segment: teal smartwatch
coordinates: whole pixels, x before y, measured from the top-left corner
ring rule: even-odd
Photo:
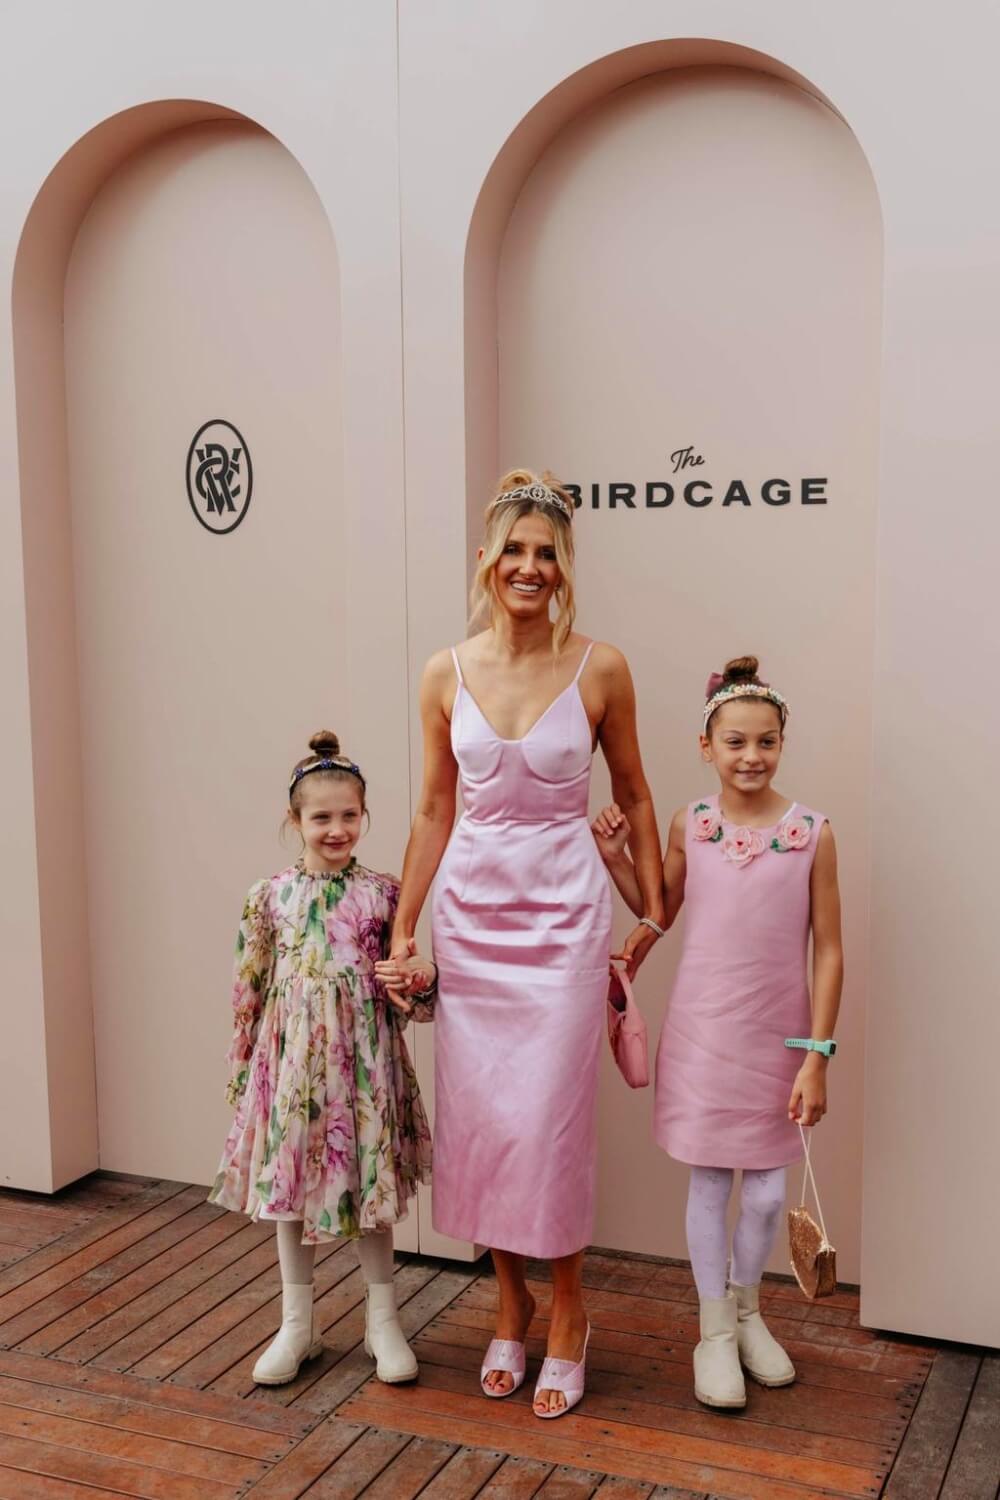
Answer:
[[[837,1050],[837,1042],[833,1040],[819,1041],[811,1039],[787,1038],[784,1045],[789,1048],[800,1048],[805,1050],[819,1053],[829,1058],[835,1055]]]

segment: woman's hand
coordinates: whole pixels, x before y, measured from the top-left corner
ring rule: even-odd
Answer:
[[[820,1121],[827,1111],[827,1094],[826,1079],[828,1059],[817,1053],[809,1053],[796,1077],[788,1105],[788,1116],[790,1121],[798,1123],[805,1127],[814,1125]]]
[[[627,842],[632,830],[629,821],[616,802],[601,810],[592,824],[592,829],[601,857],[606,863],[620,856],[625,850]]]
[[[641,923],[635,926],[626,939],[620,952],[611,954],[611,957],[625,962],[627,976],[631,982],[650,949],[657,940],[657,934],[647,925]]]

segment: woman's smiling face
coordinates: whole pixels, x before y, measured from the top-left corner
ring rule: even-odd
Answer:
[[[526,619],[548,614],[548,606],[560,582],[560,575],[551,523],[540,514],[533,512],[520,517],[512,527],[503,550],[494,570],[494,588],[498,602],[515,618]]]

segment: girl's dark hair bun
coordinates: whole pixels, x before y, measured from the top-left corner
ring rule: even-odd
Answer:
[[[723,674],[724,681],[727,685],[756,681],[760,663],[757,657],[750,655],[732,659],[726,663]]]
[[[308,741],[309,747],[316,756],[333,757],[340,754],[340,744],[338,736],[332,731],[323,729],[314,733]]]

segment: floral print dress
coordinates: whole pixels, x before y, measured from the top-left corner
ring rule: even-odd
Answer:
[[[352,859],[342,872],[312,874],[301,863],[251,887],[237,941],[233,1004],[236,1031],[228,1056],[232,1071],[226,1096],[237,1109],[209,1201],[263,1218],[303,1220],[303,1244],[377,1231],[400,1220],[419,1182],[430,1181],[431,1138],[402,1026],[374,973],[374,962],[386,955],[399,889],[395,879],[372,872]]]

